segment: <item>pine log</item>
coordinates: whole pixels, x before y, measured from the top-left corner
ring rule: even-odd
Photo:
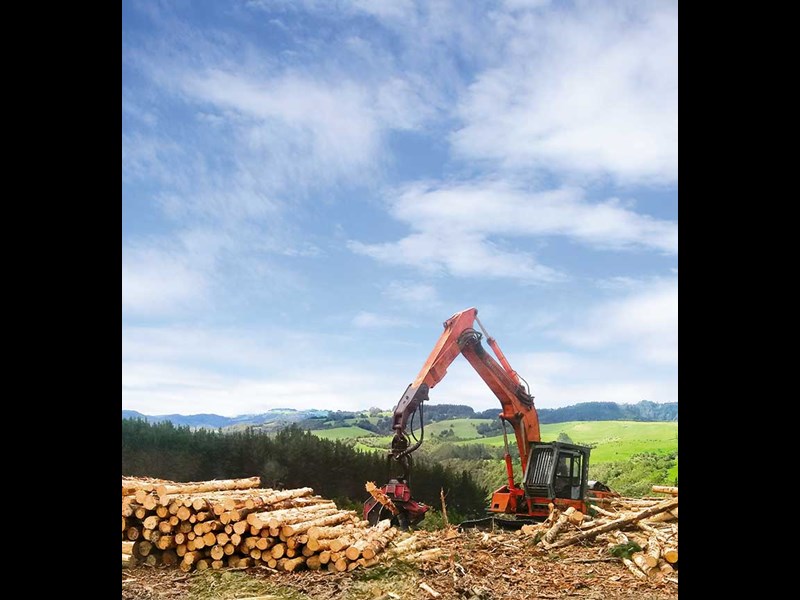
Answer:
[[[316,570],[320,569],[322,563],[318,555],[313,555],[306,558],[306,566],[311,570]]]
[[[131,527],[127,528],[126,535],[127,539],[132,541],[136,541],[140,536],[140,530],[136,527]]]
[[[316,538],[311,538],[309,533],[309,538],[305,546],[308,549],[313,552],[318,552],[330,549],[332,541],[337,538],[332,539],[328,538],[324,538],[320,539]]]
[[[356,541],[356,538],[349,535],[347,535],[335,539],[330,542],[329,547],[332,552],[339,552],[348,547]]]
[[[199,560],[198,560],[195,566],[195,568],[199,571],[203,571],[209,569],[211,565],[211,560],[207,559],[208,558],[204,558]]]
[[[393,515],[399,514],[399,511],[391,499],[386,496],[375,484],[374,482],[366,482],[365,487],[366,491],[370,493],[373,497],[377,501],[390,510]]]
[[[338,511],[334,503],[330,503],[305,507],[292,508],[273,511],[252,512],[246,516],[246,521],[252,526],[258,529],[262,529],[267,527],[271,529],[279,528],[284,525],[302,521],[310,520],[316,517],[334,513]]]
[[[283,511],[276,511],[270,513],[270,517],[267,523],[270,528],[275,528],[294,523],[306,521],[340,512],[335,503],[331,502],[328,504],[322,504],[313,506],[294,509],[286,509]]]
[[[291,572],[296,570],[300,566],[306,562],[306,558],[302,556],[294,558],[288,559],[283,563],[283,570]]]
[[[158,565],[160,561],[160,556],[152,552],[143,560],[143,564],[152,567],[154,567]]]
[[[278,559],[282,557],[285,553],[286,548],[284,543],[277,543],[271,549],[270,553],[273,558]]]
[[[356,515],[351,511],[344,511],[334,514],[303,522],[296,523],[291,525],[286,525],[281,528],[281,535],[287,537],[300,534],[305,532],[313,526],[326,526],[338,524],[352,519]]]
[[[619,513],[610,511],[596,505],[592,505],[592,509],[596,512],[604,516],[615,518],[619,517]]]
[[[674,496],[678,496],[678,486],[665,486],[653,485],[651,489],[653,493],[665,493],[670,494]]]
[[[670,564],[674,564],[678,562],[678,552],[677,547],[670,546],[663,549],[662,554],[663,558]]]
[[[374,558],[378,554],[383,551],[390,541],[397,535],[398,531],[396,528],[392,527],[372,540],[362,552],[362,557],[367,560]]]
[[[678,503],[678,498],[674,498],[665,501],[658,505],[646,509],[634,514],[629,515],[588,531],[581,531],[576,534],[569,537],[558,540],[549,546],[549,548],[555,548],[568,546],[589,539],[595,538],[598,534],[614,530],[619,529],[625,526],[634,524],[639,521],[660,513],[677,507]]]
[[[377,557],[370,559],[362,558],[358,560],[358,565],[364,568],[367,568],[375,565],[379,563],[379,559]]]
[[[125,554],[132,554],[133,552],[134,545],[135,545],[133,541],[122,541],[122,553]]]
[[[344,556],[334,562],[328,563],[334,565],[334,570],[338,572],[343,572],[347,569],[348,563],[347,559]]]
[[[586,516],[581,512],[576,510],[568,514],[568,520],[572,525],[580,526],[584,520]],[[565,511],[565,515],[568,511]]]
[[[139,557],[143,558],[150,554],[153,548],[153,544],[146,540],[142,540],[134,543],[132,553]]]
[[[169,535],[160,535],[156,541],[156,547],[161,550],[165,550],[171,547],[174,547],[174,540],[173,536]]]
[[[648,540],[647,547],[647,553],[653,560],[647,563],[652,567],[656,567],[661,556],[661,547],[658,538],[655,534],[651,534]]]
[[[640,570],[647,575],[653,567],[657,566],[658,561],[647,554],[643,552],[634,552],[630,557]]]
[[[159,517],[155,515],[147,516],[143,521],[143,527],[146,529],[153,530],[157,528],[160,521]]]
[[[175,494],[184,494],[215,491],[222,490],[238,490],[256,488],[260,486],[260,477],[252,477],[244,479],[220,480],[180,483],[168,483],[160,484],[155,488],[155,492],[160,496]]]
[[[561,529],[563,529],[569,521],[570,517],[575,511],[575,507],[568,507],[558,518],[549,530],[545,534],[540,542],[546,546],[554,541]]]
[[[678,520],[678,511],[677,506],[676,508],[654,516],[648,520],[653,523],[669,521]]]
[[[631,573],[640,579],[646,579],[647,575],[638,568],[636,564],[629,559],[623,557],[622,560],[623,564],[628,568]]]
[[[360,519],[359,521],[342,525],[325,527],[323,526],[315,526],[310,528],[307,532],[309,539],[335,538],[353,533],[355,529],[368,528],[368,522]]]
[[[673,573],[674,569],[671,564],[666,561],[667,560],[663,559],[659,559],[658,568],[662,574],[667,575]]]
[[[438,558],[444,552],[443,548],[432,548],[406,556],[405,559],[410,562],[422,562],[434,560]]]

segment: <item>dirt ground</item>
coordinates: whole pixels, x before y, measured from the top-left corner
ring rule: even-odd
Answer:
[[[442,548],[441,555],[429,562],[409,562],[398,558],[388,559],[370,568],[341,573],[322,571],[278,572],[266,567],[185,573],[174,567],[154,567],[140,566],[122,569],[122,600],[228,599],[347,600],[431,600],[437,597],[419,586],[424,583],[437,593],[440,600],[500,600],[550,598],[673,600],[678,598],[677,570],[670,578],[636,579],[619,560],[609,557],[604,547],[587,547],[573,546],[550,552],[535,549],[531,541],[512,533],[490,534],[477,531],[466,531],[451,539],[440,533],[419,532],[428,546]]]

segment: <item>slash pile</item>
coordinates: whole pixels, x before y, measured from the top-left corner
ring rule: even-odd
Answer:
[[[673,498],[628,498],[622,497],[605,499],[602,506],[594,505],[595,518],[590,519],[573,508],[568,508],[562,513],[551,507],[551,513],[547,520],[540,524],[523,526],[520,535],[535,536],[536,544],[546,550],[556,549],[576,544],[585,544],[598,541],[606,546],[610,553],[618,557],[637,578],[660,577],[672,578],[678,562],[678,496],[677,487],[653,486],[653,492],[671,494]]]
[[[311,488],[280,490],[261,488],[259,478],[180,483],[158,479],[126,477],[122,479],[122,514],[123,566],[141,563],[152,565],[176,565],[184,571],[265,565],[278,570],[293,571],[302,568],[314,570],[347,571],[377,563],[377,556],[399,532],[386,519],[372,528],[353,511],[341,510],[331,501],[314,494]]]

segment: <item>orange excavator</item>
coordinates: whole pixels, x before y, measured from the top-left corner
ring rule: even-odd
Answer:
[[[394,433],[388,457],[402,468],[401,472],[380,489],[384,496],[376,495],[366,501],[363,516],[373,525],[386,517],[404,529],[421,522],[429,507],[413,499],[409,482],[412,465],[411,454],[421,446],[424,438],[423,403],[429,399],[428,392],[443,379],[449,366],[460,353],[464,356],[499,400],[503,409],[499,416],[503,426],[507,483],[493,493],[489,508],[490,518],[468,523],[490,522],[520,527],[524,522],[542,520],[548,516],[550,502],[562,511],[571,506],[582,512],[587,512],[587,499],[618,495],[601,483],[588,481],[590,447],[560,442],[545,443],[541,441],[538,415],[528,385],[511,366],[495,340],[489,335],[478,317],[476,308],[470,308],[457,313],[444,322],[444,330],[417,377],[406,389],[394,410],[392,426]],[[515,482],[513,465],[508,443],[507,424],[513,429],[517,448],[523,469],[521,484]],[[420,438],[413,445],[407,428],[419,409],[420,415]],[[481,345],[483,336],[498,359],[493,358]],[[510,519],[496,519],[501,515],[514,517]],[[472,328],[476,322],[483,333]]]

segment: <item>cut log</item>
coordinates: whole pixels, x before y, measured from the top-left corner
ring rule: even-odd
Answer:
[[[659,559],[658,570],[663,574],[667,575],[673,573],[674,569],[671,564],[666,561],[667,560],[663,559]]]
[[[392,528],[371,540],[367,547],[362,552],[362,557],[368,561],[384,550],[388,543],[397,535],[398,531],[396,528]]]
[[[339,552],[345,549],[355,542],[356,538],[349,536],[342,536],[335,539],[330,542],[329,547],[332,552]]]
[[[646,576],[651,569],[657,565],[658,561],[650,556],[642,552],[636,552],[631,555],[631,558],[636,565]]]
[[[651,489],[653,493],[663,493],[670,494],[674,496],[678,495],[678,486],[665,486],[653,485]]]
[[[122,552],[122,568],[129,568],[135,566],[136,560],[133,555]]]
[[[337,538],[346,535],[353,534],[356,529],[368,528],[368,522],[362,520],[357,522],[349,523],[344,525],[324,527],[325,526],[315,526],[310,528],[307,532],[309,539]]]
[[[260,477],[252,477],[244,479],[217,480],[197,482],[177,483],[168,483],[160,484],[155,488],[155,492],[160,496],[172,494],[184,494],[215,491],[222,490],[240,490],[260,487]]]
[[[570,517],[575,511],[575,507],[569,507],[559,516],[554,524],[548,530],[540,541],[546,547],[554,541],[559,533],[566,525],[569,521]]]
[[[640,579],[646,579],[647,575],[638,568],[636,564],[629,559],[625,558],[621,558],[623,563],[633,575]]]
[[[650,518],[649,521],[653,523],[664,522],[669,521],[673,521],[678,519],[678,511],[677,506],[675,509],[656,515]]]
[[[656,567],[661,556],[661,547],[658,538],[655,534],[651,534],[648,540],[647,547],[647,553],[652,559],[652,561],[648,563],[651,567]]]
[[[283,564],[283,570],[291,572],[297,569],[306,562],[306,558],[302,556],[298,557],[292,558],[286,560]]]
[[[677,547],[670,547],[672,546],[663,548],[662,554],[663,558],[670,564],[674,564],[678,562],[678,552]]]
[[[353,519],[355,515],[352,511],[344,511],[334,514],[307,521],[281,527],[281,536],[286,538],[306,532],[312,527],[317,526],[327,526],[342,523]]]
[[[677,507],[678,503],[678,498],[672,498],[660,504],[646,509],[634,514],[628,515],[588,531],[582,531],[572,536],[555,541],[549,548],[556,548],[563,547],[578,543],[588,539],[592,539],[601,533],[614,530],[619,529],[625,526],[634,524],[639,521],[660,513]]]
[[[132,553],[139,557],[143,558],[150,554],[153,548],[153,544],[145,540],[135,542]]]
[[[365,487],[366,491],[370,493],[376,501],[380,503],[390,511],[394,515],[399,514],[399,510],[395,505],[392,500],[385,495],[382,490],[378,489],[374,482],[366,482]]]

